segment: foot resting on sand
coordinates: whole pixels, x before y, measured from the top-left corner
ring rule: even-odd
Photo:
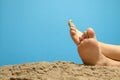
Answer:
[[[89,28],[83,33],[78,30],[77,29],[74,24],[70,21],[68,23],[70,27],[70,31],[71,37],[77,46],[78,48],[78,52],[84,64],[89,65],[104,66],[120,66],[120,62],[115,60],[111,59],[113,57],[108,58],[110,57],[105,57],[108,55],[104,55],[104,52],[107,52],[105,51],[101,51],[106,49],[102,49],[105,47],[101,47],[104,46],[104,45],[101,46],[100,42],[97,41],[94,30],[91,28]],[[119,55],[120,57],[120,54]]]

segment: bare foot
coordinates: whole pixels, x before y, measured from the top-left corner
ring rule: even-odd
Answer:
[[[83,33],[78,30],[75,26],[72,21],[69,21],[68,24],[70,27],[70,31],[71,37],[75,43],[78,47],[78,52],[80,56],[83,61],[84,64],[89,65],[93,65],[108,66],[120,66],[120,62],[113,60],[107,57],[102,54],[101,47],[99,46],[99,42],[97,40],[93,29],[91,28],[90,28],[86,31]]]
[[[83,33],[78,30],[77,29],[73,22],[70,20],[69,19],[68,24],[70,27],[70,31],[71,37],[76,45],[79,45],[81,41],[80,41]]]
[[[78,46],[78,52],[84,64],[89,65],[94,65],[99,66],[97,65],[102,66],[120,66],[120,62],[118,62],[106,57],[103,55],[99,46],[99,44],[97,40],[94,32],[93,29],[89,28],[88,30],[84,32],[81,39],[83,40],[81,42]]]

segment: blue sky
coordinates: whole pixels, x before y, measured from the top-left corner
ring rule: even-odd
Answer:
[[[37,62],[46,61],[50,62],[59,61],[71,61],[76,63],[81,64],[82,62],[77,52],[77,48],[75,44],[72,41],[69,34],[69,28],[67,24],[68,20],[71,18],[81,32],[85,30],[89,27],[91,27],[95,30],[98,40],[107,43],[119,45],[120,43],[120,36],[119,38],[120,30],[120,0],[0,0],[0,66],[7,65],[19,64],[31,62]]]

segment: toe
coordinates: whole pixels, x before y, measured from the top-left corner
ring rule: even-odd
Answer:
[[[76,34],[76,30],[75,27],[71,27],[70,30],[71,35],[75,35]]]
[[[85,36],[85,40],[87,38],[89,38],[87,31],[84,32]]]
[[[72,20],[69,20],[68,23],[69,27],[76,27],[74,23],[73,24]]]
[[[87,33],[89,38],[95,38],[95,33],[93,29],[92,28],[88,28]]]
[[[80,42],[79,38],[78,33],[75,27],[70,27],[70,33],[72,38],[76,45],[78,45]]]
[[[87,37],[87,32],[85,31],[82,36],[83,39],[86,39]]]
[[[79,40],[81,43],[83,40],[83,39],[80,35]]]

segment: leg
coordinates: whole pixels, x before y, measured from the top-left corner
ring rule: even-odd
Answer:
[[[102,52],[105,56],[110,58],[114,60],[120,61],[120,46],[107,44],[99,42]]]

